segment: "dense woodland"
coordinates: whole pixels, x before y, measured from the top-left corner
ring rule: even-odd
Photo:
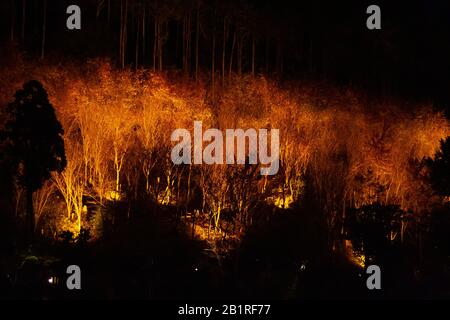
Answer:
[[[450,64],[439,58],[448,52],[448,43],[435,40],[446,33],[446,24],[439,24],[438,6],[412,6],[403,17],[393,18],[400,10],[392,5],[386,12],[386,29],[376,34],[367,34],[363,3],[357,6],[304,2],[294,6],[270,1],[150,1],[116,0],[82,1],[82,31],[65,30],[67,1],[25,0],[1,3],[2,50],[0,72],[1,175],[2,235],[6,270],[22,259],[16,258],[32,243],[38,250],[32,254],[63,256],[98,250],[104,255],[112,248],[131,248],[139,242],[148,241],[152,258],[168,259],[162,251],[203,246],[218,266],[216,270],[194,262],[195,270],[204,268],[215,274],[194,281],[205,283],[215,279],[226,282],[233,273],[233,291],[245,282],[248,295],[259,293],[285,297],[308,297],[309,286],[327,264],[351,278],[370,262],[385,263],[393,279],[402,271],[409,287],[435,285],[430,275],[438,269],[443,280],[448,278],[448,250],[448,168],[450,124],[447,118],[448,80],[446,73]],[[174,165],[170,159],[172,130],[191,127],[197,119],[210,128],[276,128],[280,130],[280,171],[274,176],[260,176],[258,165]],[[54,129],[64,145],[59,167],[46,168],[49,173],[34,186],[23,182],[27,172],[27,162],[21,157],[12,133],[20,105],[30,80],[38,80],[44,90],[41,97],[53,106],[58,124]],[[166,227],[183,235],[178,245],[167,240]],[[448,295],[448,285],[422,293],[426,296]],[[320,270],[305,281],[297,267]],[[139,297],[159,297],[143,288],[131,287]],[[389,295],[405,294],[409,288],[393,288]],[[168,291],[152,287],[163,296],[177,296]],[[355,273],[339,268],[347,263],[355,267]],[[417,45],[418,38],[428,42],[429,46]],[[31,125],[40,130],[39,120]],[[148,258],[139,257],[145,267]],[[425,25],[416,25],[423,16]],[[412,28],[418,34],[404,33]],[[253,269],[258,276],[247,275]]]

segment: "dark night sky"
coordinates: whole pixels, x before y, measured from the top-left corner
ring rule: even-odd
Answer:
[[[387,90],[392,94],[430,98],[437,102],[447,104],[450,68],[450,2],[442,0],[402,1],[327,1],[247,0],[249,11],[264,18],[259,20],[257,36],[264,40],[267,32],[282,30],[272,40],[283,39],[284,77],[324,79],[342,84],[356,85],[376,91]],[[81,58],[101,56],[109,56],[115,59],[117,55],[119,21],[118,16],[119,0],[114,1],[111,27],[107,28],[105,16],[96,17],[96,0],[49,0],[47,52],[56,56]],[[33,9],[29,11],[25,50],[31,54],[39,52],[41,33],[41,0],[28,0]],[[82,9],[82,31],[68,31],[65,27],[65,8],[70,4],[78,4]],[[382,30],[371,31],[366,28],[365,23],[367,18],[366,9],[369,4],[378,4],[382,11]],[[224,7],[224,1],[206,0],[204,4],[203,14],[205,18],[204,27],[207,34],[213,27],[212,8]],[[7,1],[2,1],[1,14],[2,38],[7,39],[9,35],[11,17]],[[210,66],[210,39],[201,38],[201,63],[205,67]],[[168,66],[179,67],[179,61],[173,54],[175,41],[169,41],[165,49],[166,61]],[[256,61],[260,68],[264,63],[264,45],[260,39]],[[233,12],[242,7],[242,1],[226,1],[226,7]],[[219,30],[223,20],[219,12],[215,19]],[[17,15],[16,33],[20,33],[20,14]],[[176,24],[171,24],[170,35],[175,38]],[[19,13],[21,0],[16,2]]]

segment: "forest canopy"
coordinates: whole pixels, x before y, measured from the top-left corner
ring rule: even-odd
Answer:
[[[3,69],[2,103],[6,104],[15,90],[29,77],[42,80],[64,130],[67,166],[62,173],[56,173],[36,196],[36,204],[49,199],[54,191],[63,197],[67,213],[52,220],[44,219],[47,208],[41,204],[36,221],[44,232],[69,228],[77,234],[84,227],[91,229],[83,198],[88,196],[101,204],[111,200],[149,198],[159,204],[179,206],[189,210],[194,194],[200,192],[202,199],[196,207],[208,217],[212,217],[216,228],[220,229],[221,212],[231,210],[242,228],[251,223],[253,210],[264,202],[286,208],[300,201],[306,182],[311,183],[326,215],[330,230],[343,223],[343,207],[359,207],[374,203],[399,205],[401,209],[419,214],[428,211],[437,200],[425,176],[424,159],[435,155],[440,146],[440,141],[449,135],[449,125],[444,115],[426,104],[411,107],[396,101],[374,102],[355,91],[325,85],[288,83],[281,85],[265,77],[233,74],[233,82],[216,90],[215,101],[211,100],[211,89],[202,81],[177,81],[171,76],[144,70],[137,71],[116,69],[107,59],[90,60],[82,69],[73,64],[35,66],[23,60],[21,68]],[[201,120],[207,127],[228,128],[278,128],[280,132],[280,171],[273,177],[260,177],[257,170],[249,171],[241,165],[174,166],[170,159],[170,151],[174,144],[169,137],[176,128],[192,128],[193,122]]]

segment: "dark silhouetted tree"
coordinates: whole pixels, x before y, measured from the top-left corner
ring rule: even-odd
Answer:
[[[360,208],[353,208],[349,210],[347,218],[347,225],[348,229],[347,236],[352,242],[355,249],[365,255],[367,262],[374,259],[379,259],[393,241],[401,238],[395,236],[400,234],[401,219],[408,215],[396,205],[383,205],[376,203],[370,205],[366,205]]]
[[[46,180],[50,178],[52,170],[61,172],[66,167],[66,162],[63,136],[63,129],[57,118],[53,107],[49,101],[47,93],[40,82],[33,80],[24,84],[22,89],[16,92],[14,102],[10,103],[7,108],[10,118],[7,122],[4,137],[6,138],[8,151],[15,159],[14,169],[17,175],[18,181],[27,191],[27,227],[31,238],[35,227],[32,197],[34,192],[39,189]]]
[[[434,160],[430,158],[426,160],[426,164],[429,169],[429,177],[433,188],[435,192],[441,196],[450,196],[450,136],[445,141],[441,140],[441,148],[436,154]]]

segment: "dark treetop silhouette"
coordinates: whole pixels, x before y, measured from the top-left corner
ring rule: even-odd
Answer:
[[[7,109],[10,117],[6,125],[6,131],[4,136],[7,140],[7,147],[13,156],[14,168],[13,172],[17,174],[18,181],[27,190],[27,227],[30,236],[34,233],[34,218],[32,196],[34,191],[38,190],[46,180],[50,178],[52,170],[61,172],[65,167],[66,163],[63,135],[64,131],[56,116],[54,109],[49,101],[47,93],[40,82],[33,80],[24,84],[22,89],[18,90],[15,95],[15,101],[9,104]]]
[[[430,170],[430,181],[434,189],[439,195],[444,196],[450,196],[450,139],[441,140],[441,149],[436,154],[434,160],[429,158],[426,161],[426,165],[427,164]]]

